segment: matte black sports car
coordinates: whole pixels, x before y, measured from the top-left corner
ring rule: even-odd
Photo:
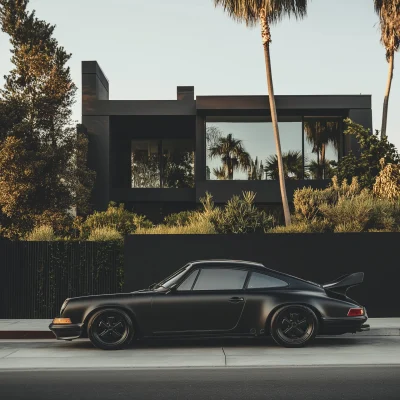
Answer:
[[[369,330],[369,325],[365,325],[367,314],[365,308],[346,296],[347,289],[361,283],[364,276],[362,272],[344,276],[331,283],[321,285],[269,269],[258,263],[226,260],[192,261],[166,279],[144,290],[122,294],[90,296],[67,299],[61,307],[60,314],[49,327],[58,339],[70,340],[88,336],[95,346],[102,349],[120,349],[136,339],[152,337],[203,337],[222,336],[251,337],[269,334],[280,345],[288,347],[301,347],[313,340],[316,335],[332,335]]]

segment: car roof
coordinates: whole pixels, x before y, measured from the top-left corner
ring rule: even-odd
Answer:
[[[221,259],[210,259],[208,260],[198,260],[190,262],[188,263],[192,266],[197,265],[222,264],[231,265],[233,264],[247,266],[260,267],[264,269],[267,269],[263,264],[250,261],[239,260]]]

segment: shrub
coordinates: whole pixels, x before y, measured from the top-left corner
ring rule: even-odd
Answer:
[[[27,235],[25,239],[28,241],[53,241],[57,240],[53,227],[49,225],[42,225],[37,227],[36,227]]]
[[[311,221],[293,221],[292,225],[286,226],[278,226],[270,230],[269,233],[276,233],[280,234],[285,233],[322,233],[330,229],[328,221],[324,220],[318,220],[316,219]]]
[[[321,210],[321,205],[329,206],[334,205],[341,199],[351,199],[361,193],[361,189],[359,184],[357,178],[353,177],[351,184],[348,184],[346,180],[340,184],[337,177],[333,177],[331,185],[327,188],[322,190],[309,188],[297,189],[294,194],[294,199],[295,215],[298,220],[304,220],[311,221],[319,217],[323,217]]]
[[[88,241],[93,241],[97,242],[104,241],[122,241],[123,237],[121,233],[116,230],[115,228],[104,226],[105,227],[94,228],[91,232],[88,238]]]
[[[251,192],[242,192],[243,199],[236,195],[231,198],[223,209],[210,215],[210,219],[214,226],[217,233],[227,234],[232,233],[236,234],[259,233],[264,233],[271,229],[274,223],[272,216],[268,215],[263,211],[256,208],[253,204],[256,194]]]
[[[339,228],[342,232],[344,229],[353,229],[357,232],[363,231],[367,226],[371,219],[374,206],[374,200],[369,191],[365,190],[359,195],[352,198],[340,197],[338,201],[335,205],[322,204],[319,208],[321,213],[334,228],[335,233]]]
[[[152,226],[151,222],[147,220],[145,216],[140,216],[125,209],[123,204],[117,205],[111,202],[107,210],[103,212],[95,212],[91,215],[80,225],[81,235],[82,238],[87,238],[94,229],[101,228],[112,228],[122,235],[126,235],[132,233],[139,227],[148,227]]]
[[[206,219],[201,219],[203,220],[193,221],[185,225],[170,226],[166,225],[159,225],[149,229],[141,228],[136,230],[135,234],[215,234],[216,232],[212,223]]]
[[[165,217],[164,220],[164,224],[169,227],[174,226],[181,226],[186,225],[189,221],[189,219],[197,212],[195,211],[182,211],[182,212],[171,214]]]
[[[382,168],[377,178],[373,187],[373,191],[376,196],[380,198],[385,199],[396,201],[400,199],[400,165],[390,164],[385,165],[384,159],[381,159],[381,166]]]
[[[274,228],[272,232],[280,233],[291,232],[318,232],[322,231],[329,232],[351,232],[374,231],[400,231],[400,201],[391,196],[387,198],[378,198],[368,189],[362,189],[354,177],[350,186],[345,180],[340,184],[335,176],[332,180],[331,186],[324,190],[317,190],[306,188],[296,191],[294,196],[295,214],[293,226],[286,229],[282,227]]]

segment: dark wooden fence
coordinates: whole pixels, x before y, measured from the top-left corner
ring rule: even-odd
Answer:
[[[223,259],[239,259],[260,262],[268,267],[320,283],[328,282],[344,274],[359,271],[365,272],[364,283],[350,290],[348,295],[367,307],[369,315],[373,317],[400,317],[400,233],[347,233],[342,234],[281,234],[259,235],[136,235],[128,236],[125,241],[125,292],[147,287],[154,282],[158,282],[188,262],[193,260],[214,258]]]
[[[20,242],[0,241],[0,319],[29,318],[51,318],[57,315],[64,300],[69,297],[106,293],[114,293],[120,291],[123,268],[123,257],[121,245],[115,243],[101,242]]]

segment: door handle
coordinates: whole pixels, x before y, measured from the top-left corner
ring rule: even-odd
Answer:
[[[244,300],[244,298],[242,297],[233,297],[229,299],[229,302],[236,303],[245,301]]]

